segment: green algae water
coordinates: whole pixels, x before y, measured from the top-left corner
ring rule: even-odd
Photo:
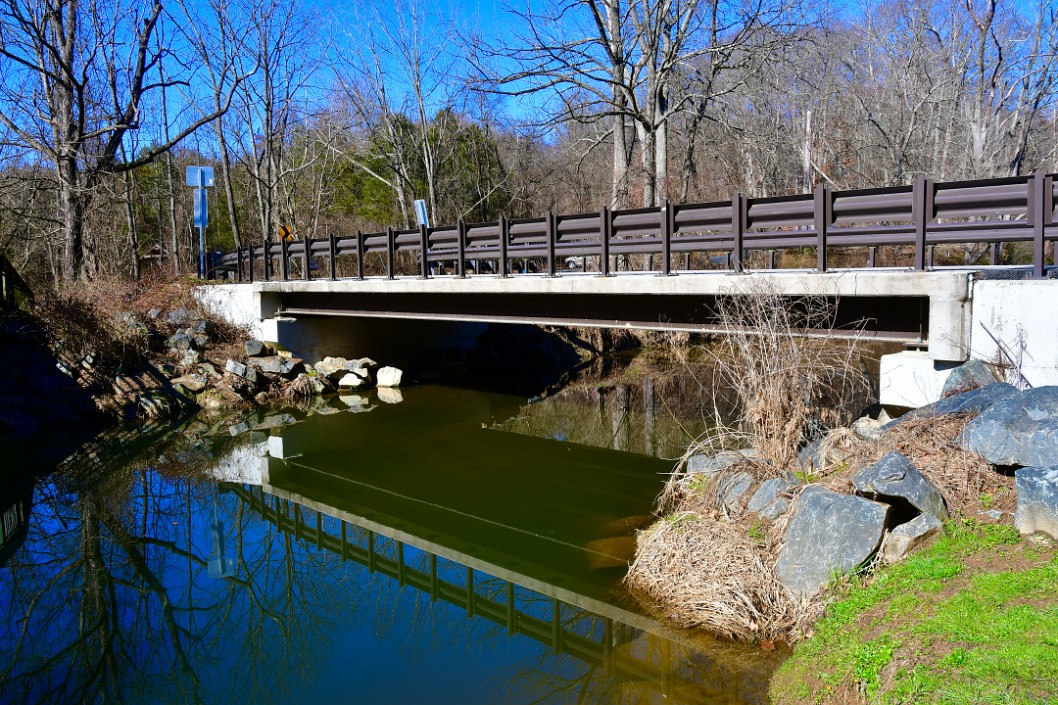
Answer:
[[[634,413],[626,398],[615,407],[596,398],[536,404],[500,395],[429,386],[333,400],[309,410],[269,410],[223,418],[200,416],[180,424],[105,437],[52,472],[6,487],[0,495],[4,521],[0,574],[0,700],[4,703],[763,703],[776,656],[668,629],[623,600],[619,587],[634,543],[633,532],[647,520],[673,462],[661,456],[679,444],[664,440],[664,421]]]

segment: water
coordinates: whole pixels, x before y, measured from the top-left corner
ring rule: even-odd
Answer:
[[[600,403],[532,405],[516,398],[437,387],[403,389],[401,403],[350,399],[306,413],[289,411],[219,419],[201,417],[174,429],[159,428],[111,439],[39,480],[3,491],[4,542],[0,582],[0,700],[6,702],[269,703],[762,703],[775,656],[668,629],[629,606],[618,589],[635,527],[642,524],[673,462],[647,454],[660,448],[639,437],[601,434],[594,446],[581,427],[614,428],[612,408]],[[647,423],[626,407],[620,424]]]

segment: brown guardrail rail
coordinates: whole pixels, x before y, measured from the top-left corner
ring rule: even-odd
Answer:
[[[831,248],[852,247],[868,248],[866,266],[873,267],[878,246],[911,247],[913,270],[932,268],[932,250],[937,245],[988,244],[991,264],[997,264],[1000,243],[1023,242],[1031,244],[1033,277],[1045,275],[1045,242],[1058,240],[1058,227],[1055,223],[1056,174],[1039,173],[1028,176],[940,183],[920,175],[910,186],[835,191],[822,184],[811,194],[754,199],[738,193],[725,202],[668,204],[663,207],[547,215],[538,218],[512,219],[401,230],[340,235],[289,242],[268,240],[222,256],[222,266],[235,273],[239,281],[292,279],[292,261],[302,262],[300,278],[311,279],[319,260],[327,260],[329,279],[337,279],[339,257],[355,258],[356,278],[364,279],[364,259],[371,254],[380,257],[388,278],[394,278],[398,252],[416,252],[420,277],[429,277],[434,266],[450,261],[459,277],[471,262],[485,262],[498,277],[509,276],[514,262],[538,261],[547,275],[556,275],[559,262],[571,257],[597,260],[600,275],[610,274],[615,255],[647,255],[648,269],[658,257],[660,274],[673,274],[673,256],[714,252],[731,270],[742,271],[749,251],[768,251],[770,268],[774,268],[776,251],[800,248],[816,250],[816,271],[833,271],[827,260]]]

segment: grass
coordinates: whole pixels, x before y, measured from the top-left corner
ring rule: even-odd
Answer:
[[[982,525],[960,519],[949,522],[947,536],[899,564],[883,569],[867,580],[845,584],[843,596],[828,607],[826,616],[816,624],[814,636],[797,646],[793,655],[776,674],[771,687],[772,701],[778,705],[807,702],[828,703],[1058,704],[1058,558],[1052,546],[1038,547],[1026,542],[1010,526]]]

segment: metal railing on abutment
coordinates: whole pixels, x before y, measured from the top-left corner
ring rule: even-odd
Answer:
[[[619,261],[637,260],[644,269],[666,275],[676,273],[682,256],[684,269],[691,269],[691,256],[736,271],[748,270],[750,253],[759,252],[767,269],[775,269],[778,251],[814,251],[817,272],[839,270],[827,260],[837,248],[857,248],[865,259],[854,266],[876,267],[880,248],[893,248],[896,265],[921,271],[934,268],[934,249],[941,245],[963,245],[987,255],[989,265],[998,265],[1003,244],[1026,243],[1033,277],[1045,276],[1047,243],[1058,239],[1055,217],[1055,174],[1040,173],[1028,176],[942,183],[920,176],[909,186],[836,191],[822,184],[811,194],[754,199],[739,193],[727,201],[624,210],[602,209],[598,212],[491,221],[376,232],[254,244],[223,256],[223,264],[241,281],[325,277],[339,279],[339,259],[349,257],[355,278],[364,279],[366,258],[375,255],[385,278],[396,276],[399,253],[414,253],[415,273],[424,278],[447,267],[462,278],[468,269],[503,277],[532,268],[554,277],[563,264],[591,263],[601,275],[613,274]]]

